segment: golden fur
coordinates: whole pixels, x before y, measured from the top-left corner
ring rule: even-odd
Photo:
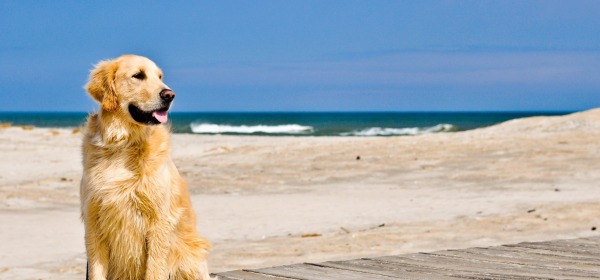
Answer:
[[[83,144],[83,162],[84,172],[80,188],[82,217],[85,227],[85,239],[87,254],[89,279],[209,279],[205,256],[210,247],[209,243],[196,232],[196,216],[191,205],[187,185],[178,172],[170,157],[170,140],[168,128],[163,125],[142,124],[133,119],[128,108],[131,103],[146,111],[157,110],[161,103],[160,91],[169,88],[163,83],[161,70],[148,58],[131,55],[125,55],[113,60],[101,61],[91,73],[86,89],[93,98],[101,104],[99,112],[88,117]],[[140,71],[144,73],[144,79],[133,77]]]

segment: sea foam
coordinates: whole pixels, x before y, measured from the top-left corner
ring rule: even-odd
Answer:
[[[351,132],[341,133],[340,136],[382,136],[405,135],[405,136],[412,135],[417,135],[434,133],[445,132],[450,132],[460,130],[456,126],[449,124],[440,124],[430,127],[422,127],[400,128],[388,128],[374,127],[368,128],[361,130],[356,130]]]
[[[229,125],[224,125],[205,123],[192,123],[190,126],[193,133],[204,134],[217,134],[221,133],[244,134],[262,133],[269,134],[301,134],[313,132],[313,127],[309,126],[304,126],[296,124],[274,125],[275,126],[263,125],[248,126],[246,125],[235,126]]]

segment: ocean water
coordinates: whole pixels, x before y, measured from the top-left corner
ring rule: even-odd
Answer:
[[[534,116],[548,116],[563,115],[571,112],[428,112],[409,113],[403,112],[359,112],[321,113],[204,113],[175,113],[169,115],[173,133],[222,134],[240,135],[297,136],[385,136],[414,135],[432,133],[449,133],[489,126],[511,119]],[[88,113],[68,113],[0,112],[0,122],[16,125],[32,125],[38,127],[49,127],[66,128],[80,126],[86,119]]]

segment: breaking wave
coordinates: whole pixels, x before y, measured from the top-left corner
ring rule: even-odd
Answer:
[[[205,123],[192,123],[190,126],[193,133],[204,134],[218,134],[222,133],[243,134],[252,134],[256,133],[273,134],[308,134],[313,132],[313,127],[309,126],[304,126],[296,124],[276,125],[272,126],[266,125],[257,125],[253,126],[241,125],[240,126],[224,125]]]
[[[417,135],[434,133],[459,131],[459,128],[453,125],[448,124],[440,124],[430,127],[423,127],[401,128],[389,128],[373,127],[361,130],[356,130],[351,132],[341,133],[340,136],[387,136],[402,135],[406,136],[411,135]]]

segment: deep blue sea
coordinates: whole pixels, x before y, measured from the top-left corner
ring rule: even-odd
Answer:
[[[251,135],[264,135],[279,136],[283,135],[302,136],[379,136],[412,135],[431,133],[442,133],[466,130],[493,125],[511,119],[534,116],[548,116],[563,115],[572,112],[466,112],[432,113],[420,112],[416,113],[394,112],[360,112],[352,113],[348,112],[332,113],[281,113],[277,112],[261,113],[175,113],[169,114],[173,132],[178,133]],[[81,125],[85,120],[87,113],[68,113],[0,112],[0,122],[16,125],[32,125],[38,127],[76,127]]]

